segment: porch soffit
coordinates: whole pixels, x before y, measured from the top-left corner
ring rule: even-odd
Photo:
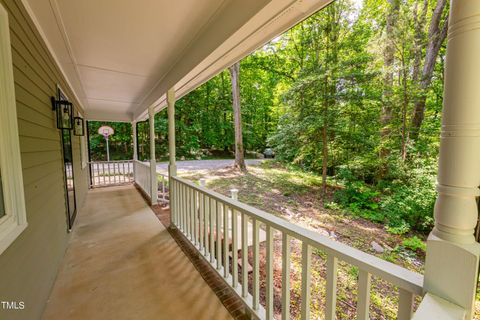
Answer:
[[[86,118],[92,120],[130,121],[145,118],[149,107],[153,105],[159,110],[165,105],[165,92],[173,86],[177,92],[177,97],[183,96],[225,68],[327,4],[332,0],[185,0],[180,1],[162,0],[84,0],[80,1],[60,0],[22,0],[27,10],[85,111]]]

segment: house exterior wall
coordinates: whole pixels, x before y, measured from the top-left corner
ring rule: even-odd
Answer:
[[[24,309],[12,311],[3,309],[0,303],[0,319],[40,319],[67,246],[68,238],[63,166],[60,131],[56,129],[54,114],[51,109],[50,97],[55,95],[57,83],[78,109],[78,103],[21,2],[12,0],[0,0],[0,4],[8,11],[9,19],[19,136],[27,214],[28,227],[0,256],[0,301],[9,301],[24,302]],[[77,207],[77,212],[82,207],[88,188],[88,166],[82,169],[81,162],[80,137],[72,136]]]

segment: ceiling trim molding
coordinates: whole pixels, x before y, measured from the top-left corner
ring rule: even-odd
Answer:
[[[107,102],[122,103],[133,105],[139,105],[139,103],[134,101],[128,101],[112,99],[104,98],[88,97],[87,100],[91,100]]]
[[[76,63],[77,66],[88,69],[96,70],[114,73],[117,73],[134,77],[143,78],[149,78],[149,76],[145,75],[138,74],[127,72],[116,70],[105,68],[94,66],[78,63]]]
[[[50,43],[47,38],[45,33],[41,27],[39,22],[30,6],[26,0],[21,0],[21,2],[34,25],[34,26],[42,39],[49,53],[53,59],[57,67],[60,71],[62,75],[64,80],[68,85],[70,89],[73,93],[77,101],[82,112],[85,113],[85,108],[79,96],[67,75],[61,64]]]
[[[118,113],[106,111],[94,110],[87,110],[85,113],[85,119],[89,121],[98,121],[119,122],[132,122],[133,120],[133,115],[130,113]]]

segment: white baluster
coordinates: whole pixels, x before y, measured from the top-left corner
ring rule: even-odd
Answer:
[[[273,229],[267,224],[266,233],[266,319],[270,320],[273,319],[273,258],[274,254],[273,247]]]
[[[228,276],[229,270],[229,224],[228,222],[229,210],[225,203],[224,205],[223,203],[223,255],[224,275],[225,279]]]
[[[222,223],[220,208],[220,203],[217,202],[215,208],[216,206],[216,239],[216,252],[217,266],[217,270],[221,270],[222,262],[222,250],[221,246],[222,238],[221,221]]]
[[[301,319],[305,320],[310,319],[310,311],[311,289],[311,251],[311,247],[304,241],[302,244],[302,291],[301,299],[302,297],[301,308]]]
[[[414,296],[412,293],[401,288],[399,288],[399,302],[397,315],[397,319],[400,320],[410,320],[412,316],[413,312],[414,300]]]
[[[242,231],[242,258],[241,256],[242,262],[242,297],[245,298],[248,296],[248,216],[243,212],[241,213]]]
[[[326,320],[334,320],[336,311],[337,284],[337,280],[338,260],[335,256],[331,255],[327,255],[327,270],[326,301],[326,317],[325,315]]]
[[[238,213],[237,211],[232,209],[231,213],[232,221],[232,284],[233,288],[237,288],[238,284]]]
[[[201,252],[206,253],[205,250],[205,244],[204,239],[205,239],[204,235],[205,235],[204,229],[205,225],[205,217],[203,201],[203,197],[204,197],[203,193],[199,192],[198,191],[198,196],[199,216],[199,227],[198,225],[199,231],[199,235],[198,233],[199,239],[199,248]]]
[[[259,264],[259,221],[253,217],[252,221],[253,241],[253,306],[252,306],[254,310],[258,310],[259,308]]]
[[[199,224],[199,218],[198,201],[199,195],[197,191],[193,189],[192,188],[193,196],[193,204],[192,202],[193,207],[192,214],[193,212],[194,230],[194,244],[200,247],[200,243]]]
[[[371,275],[367,271],[361,270],[359,272],[358,280],[357,315],[357,320],[368,320],[369,318],[370,291],[371,281]]]
[[[290,257],[291,251],[290,242],[291,236],[283,232],[282,239],[282,320],[286,320],[290,319],[290,268],[291,270],[290,263]]]
[[[215,252],[215,238],[214,240],[215,230],[214,226],[215,224],[215,218],[216,218],[214,210],[213,199],[209,198],[207,204],[208,207],[207,212],[209,212],[210,222],[210,229],[209,227],[210,233],[210,262],[214,264]]]

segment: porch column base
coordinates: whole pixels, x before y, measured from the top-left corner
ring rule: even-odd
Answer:
[[[480,244],[476,242],[467,244],[454,243],[440,238],[431,233],[428,238],[427,243],[427,251],[425,267],[424,288],[425,291],[440,297],[465,309],[467,314],[466,319],[472,319],[474,312],[474,308],[480,252]]]

